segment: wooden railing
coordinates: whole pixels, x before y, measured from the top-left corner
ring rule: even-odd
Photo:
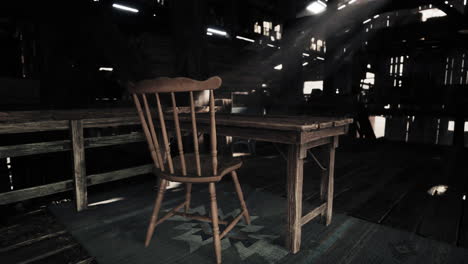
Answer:
[[[66,151],[71,151],[73,159],[73,179],[22,189],[0,193],[0,205],[12,203],[71,190],[74,190],[77,210],[81,211],[87,208],[87,186],[113,181],[144,174],[151,173],[153,168],[152,164],[145,165],[96,174],[86,175],[85,149],[140,142],[145,140],[143,134],[139,132],[120,135],[84,138],[83,130],[89,128],[117,127],[121,126],[140,125],[136,111],[131,108],[121,108],[109,110],[81,110],[59,111],[28,111],[0,112],[0,135],[36,132],[69,130],[70,139],[55,141],[33,143],[16,145],[0,146],[0,159],[5,158]]]

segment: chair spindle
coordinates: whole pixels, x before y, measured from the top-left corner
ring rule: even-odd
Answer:
[[[194,147],[194,152],[196,160],[196,162],[197,176],[201,176],[201,167],[199,151],[198,133],[197,129],[196,120],[193,91],[190,91],[190,107],[192,126],[193,137]]]
[[[170,173],[174,174],[174,169],[171,155],[169,143],[167,133],[164,117],[164,114],[161,105],[160,98],[158,93],[155,93],[157,106],[160,122],[161,129],[165,148],[165,150],[168,162],[169,168]]]
[[[161,151],[156,132],[154,127],[153,120],[148,102],[145,94],[142,94],[143,101],[146,113],[147,119],[148,117],[148,122],[151,134],[156,152],[156,156],[158,161],[159,168],[163,171],[165,171],[164,164],[162,158]]]
[[[216,176],[217,174],[218,161],[217,158],[217,142],[216,129],[215,112],[214,91],[210,89],[210,127],[211,151],[212,161],[213,175]]]
[[[185,176],[187,175],[186,168],[185,158],[183,148],[182,138],[181,133],[179,119],[178,114],[178,110],[175,97],[175,93],[171,92],[172,105],[173,109],[173,114],[175,129],[176,136],[178,148],[180,159],[182,171],[182,175]]]
[[[140,120],[142,124],[142,128],[146,139],[148,143],[149,151],[150,149],[151,156],[157,167],[158,165],[159,167],[159,163],[156,152],[154,148],[153,140],[152,140],[144,114],[139,100],[137,95],[133,94],[132,96],[135,103]]]

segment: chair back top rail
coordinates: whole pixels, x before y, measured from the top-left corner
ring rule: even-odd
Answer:
[[[215,76],[203,81],[194,80],[189,78],[181,77],[174,78],[162,77],[156,79],[148,80],[144,80],[129,88],[129,92],[132,94],[157,93],[183,92],[198,91],[211,90],[218,89],[221,85],[222,81],[220,77]]]
[[[174,174],[176,166],[171,153],[167,128],[165,118],[170,118],[174,126],[175,137],[177,142],[178,158],[180,165],[180,170],[176,171],[183,176],[187,176],[187,165],[184,150],[179,118],[180,110],[178,106],[175,93],[188,92],[190,96],[190,118],[194,144],[194,151],[197,176],[217,176],[218,170],[218,164],[216,134],[215,107],[214,90],[219,88],[222,82],[221,78],[216,76],[203,81],[199,81],[183,77],[173,78],[164,77],[151,80],[144,80],[129,88],[129,91],[132,95],[149,149],[155,166],[165,172],[165,167],[164,156],[166,159],[169,173]],[[193,92],[200,92],[209,90],[209,115],[210,131],[211,175],[201,175],[202,173],[198,141],[198,136],[195,106]],[[164,111],[162,105],[160,97],[164,93],[169,93],[172,107],[170,113]],[[150,107],[147,96],[155,96],[155,101],[156,107]],[[159,143],[158,136],[155,129],[160,129],[163,149]],[[157,116],[159,120],[159,125],[155,126],[153,120],[153,116]],[[143,100],[143,108],[140,100]],[[155,115],[151,114],[156,111]]]

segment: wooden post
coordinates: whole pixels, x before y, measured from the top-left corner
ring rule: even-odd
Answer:
[[[338,136],[334,136],[329,148],[328,173],[328,181],[327,196],[326,201],[327,199],[326,218],[326,224],[327,226],[331,223],[332,217],[333,202],[334,190],[334,176],[335,154],[335,150],[338,145]]]
[[[289,145],[288,152],[287,179],[287,190],[288,214],[287,225],[286,244],[289,250],[294,254],[298,252],[300,248],[301,240],[302,210],[302,197],[303,175],[303,159],[300,157],[302,145]]]
[[[327,164],[326,166],[327,166],[326,170],[321,171],[321,175],[320,194],[320,200],[325,203],[327,202],[328,185],[329,173],[329,168],[327,165],[329,165],[330,157],[329,152],[330,148],[333,144],[333,139],[332,139],[330,144],[324,145],[321,151],[323,151],[323,163],[321,164]],[[327,209],[326,207],[325,209],[321,214],[321,219],[320,219],[322,223],[326,223]]]
[[[327,170],[325,170],[321,171],[321,175],[320,194],[320,199],[322,202],[326,202],[327,200],[328,181],[329,175],[329,170],[327,167]],[[321,214],[321,219],[322,223],[326,223],[325,218],[326,220],[326,216],[327,210],[324,210]],[[327,146],[326,145],[328,151],[328,144]],[[327,160],[329,160],[328,157]]]
[[[88,202],[87,201],[87,191],[86,170],[85,161],[84,144],[83,125],[82,120],[70,120],[70,133],[72,145],[73,163],[73,175],[75,191],[75,196],[77,211],[81,211],[87,209]]]

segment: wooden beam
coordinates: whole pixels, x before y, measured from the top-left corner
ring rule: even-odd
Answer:
[[[118,145],[125,144],[141,142],[145,141],[145,138],[142,132],[133,132],[133,133],[120,135],[110,136],[96,137],[86,138],[85,141],[85,148],[105,147],[106,146]]]
[[[323,138],[313,141],[309,142],[305,144],[301,151],[301,158],[306,158],[307,154],[307,152],[309,149],[317,147],[323,145],[332,143],[331,142],[331,138],[329,137],[325,138]]]
[[[59,141],[45,142],[25,144],[20,145],[2,146],[0,148],[0,158],[12,157],[25,156],[30,155],[47,153],[65,151],[71,149],[70,140],[61,140]]]
[[[28,188],[13,191],[2,193],[0,193],[0,205],[8,204],[30,199],[49,195],[66,191],[73,189],[73,180],[67,180],[60,182],[49,184]]]
[[[84,145],[83,124],[82,120],[70,120],[70,130],[72,146],[73,166],[73,176],[75,188],[75,199],[77,211],[81,211],[86,209],[88,204],[87,199],[86,167],[85,160]]]
[[[59,141],[43,142],[18,145],[4,146],[0,146],[0,158],[13,157],[23,156],[47,153],[56,152],[66,151],[71,150],[71,140],[61,140]],[[132,143],[141,142],[145,140],[141,132],[126,134],[122,135],[110,136],[96,137],[88,138],[84,139],[84,144],[85,148],[91,148],[125,144]]]
[[[65,121],[46,121],[26,122],[6,124],[2,123],[0,126],[0,134],[24,133],[33,132],[55,131],[62,130],[67,130],[69,127],[68,121],[64,120]]]
[[[17,202],[34,198],[41,197],[53,194],[71,190],[73,189],[73,180],[67,180],[60,182],[49,184],[28,188],[13,191],[2,193],[0,193],[0,205],[2,205]],[[153,164],[144,165],[135,167],[98,174],[88,175],[89,183],[88,185],[94,185],[112,181],[119,180],[135,176],[144,174],[151,173],[153,168]]]
[[[316,217],[322,214],[326,209],[327,203],[323,203],[323,204],[313,210],[304,216],[302,217],[301,221],[301,225],[304,225],[315,218]]]
[[[339,127],[334,127],[321,130],[314,132],[306,132],[301,134],[300,143],[304,144],[305,143],[323,138],[329,137],[332,136],[337,136],[341,135],[346,134],[348,130],[348,126],[341,126]]]
[[[147,174],[152,173],[152,172],[154,165],[152,164],[146,164],[148,165],[143,165],[135,167],[118,170],[113,171],[104,173],[89,175],[87,177],[88,181],[88,185],[94,185],[107,182],[114,181],[127,178],[138,175]]]
[[[335,151],[336,147],[334,147],[338,145],[338,136],[334,136],[333,138],[333,142],[330,146],[329,151],[329,155],[328,176],[328,180],[327,197],[326,222],[326,226],[330,225],[332,218],[333,201],[334,193],[334,177],[335,155]]]
[[[300,250],[301,238],[302,202],[303,171],[303,160],[300,156],[301,150],[301,145],[289,145],[288,152],[287,184],[287,202],[288,204],[286,244],[288,249],[294,254]]]

